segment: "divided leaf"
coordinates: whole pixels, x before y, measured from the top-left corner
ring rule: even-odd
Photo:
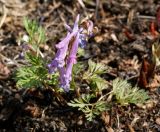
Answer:
[[[142,89],[137,88],[139,87],[132,87],[131,84],[130,84],[125,80],[121,80],[118,78],[114,80],[113,83],[113,95],[115,95],[118,102],[122,105],[128,105],[130,103],[136,104],[139,103],[145,103],[146,100],[150,98],[149,97],[147,93],[148,92],[146,92]]]
[[[29,62],[30,66],[26,66],[19,68],[16,74],[17,86],[20,87],[29,88],[33,86],[36,87],[42,86],[44,81],[47,77],[48,72],[44,65],[44,64],[41,58],[36,56],[34,56],[30,54],[26,54],[26,57]]]
[[[106,72],[108,68],[102,64],[93,62],[94,61],[89,60],[88,63],[89,66],[87,71],[83,74],[83,79],[87,81],[91,87],[97,91],[100,91],[107,87],[107,83],[105,79],[101,78],[102,77],[98,76]]]
[[[44,29],[40,26],[38,24],[36,21],[29,20],[28,18],[24,18],[24,23],[23,21],[26,30],[29,36],[29,40],[28,44],[32,45],[33,50],[37,52],[41,52],[39,50],[39,45],[44,43],[46,39],[45,34],[45,33]]]
[[[102,114],[100,113],[106,110],[106,105],[104,101],[98,101],[94,103],[90,103],[91,98],[95,97],[93,96],[95,95],[82,95],[81,98],[76,99],[72,100],[69,104],[68,102],[68,105],[74,107],[78,107],[78,110],[82,111],[85,115],[88,121],[92,121],[93,119],[94,118],[98,115]]]
[[[106,66],[100,63],[96,63],[90,60],[88,62],[89,67],[89,71],[90,73],[99,75],[105,73],[108,69]]]

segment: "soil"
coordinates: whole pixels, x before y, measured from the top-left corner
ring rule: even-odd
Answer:
[[[81,19],[88,17],[94,22],[94,26],[98,28],[98,30],[94,37],[90,39],[87,47],[85,48],[86,56],[78,59],[85,61],[89,59],[102,63],[110,67],[110,71],[103,76],[109,82],[118,77],[126,79],[135,86],[138,83],[139,77],[142,72],[141,67],[144,62],[144,57],[151,66],[151,50],[153,43],[158,42],[159,38],[160,24],[158,10],[160,6],[160,1],[156,0],[101,0],[19,0],[0,0],[0,131],[5,132],[67,132],[71,132],[75,131],[80,132],[91,132],[89,131],[99,132],[160,132],[160,69],[153,69],[157,78],[153,78],[151,82],[146,82],[151,86],[144,89],[150,94],[150,100],[144,105],[138,105],[120,106],[119,104],[113,105],[109,111],[103,113],[91,122],[87,121],[83,113],[75,108],[70,107],[65,103],[73,97],[74,92],[62,95],[62,100],[57,100],[55,93],[50,89],[36,89],[32,88],[28,89],[17,89],[14,77],[16,69],[24,63],[23,60],[18,57],[22,50],[20,38],[25,34],[23,22],[24,15],[36,21],[45,28],[47,37],[47,42],[46,46],[42,47],[43,52],[46,57],[51,60],[54,54],[55,49],[54,46],[65,34],[64,22],[65,23],[72,25],[77,14],[80,14]]]

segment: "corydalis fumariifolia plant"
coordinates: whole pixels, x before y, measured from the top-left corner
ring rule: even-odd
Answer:
[[[83,78],[84,79],[85,79],[90,83],[95,85],[90,85],[94,88],[90,90],[93,91],[89,94],[84,94],[82,95],[78,98],[73,100],[69,103],[68,104],[69,106],[76,107],[84,113],[87,119],[87,120],[92,121],[92,119],[101,114],[101,113],[109,108],[109,103],[112,103],[105,100],[107,96],[112,95],[110,96],[114,95],[116,98],[117,102],[121,104],[122,106],[132,104],[140,104],[145,103],[146,100],[150,98],[149,97],[146,92],[142,89],[138,89],[137,87],[132,87],[130,83],[127,82],[127,80],[122,80],[118,78],[114,80],[113,81],[112,85],[113,89],[108,93],[104,94],[100,94],[100,97],[97,97],[96,94],[95,89],[99,90],[101,93],[104,88],[107,88],[106,81],[99,76],[97,75],[104,73],[105,73],[108,68],[101,64],[92,62],[93,61],[89,60],[89,66],[88,70],[84,73]],[[95,98],[93,99],[97,98],[97,101],[93,102],[90,102],[91,99]],[[98,84],[101,83],[101,85]]]
[[[97,92],[100,92],[104,89],[108,87],[107,82],[106,80],[99,76],[102,74],[106,73],[106,72],[108,69],[108,67],[100,63],[96,63],[90,60],[88,62],[88,69],[83,75],[83,79],[86,80],[86,81],[89,85],[91,89]]]
[[[122,80],[118,78],[114,80],[113,83],[113,87],[112,94],[115,95],[116,98],[119,104],[120,103],[122,105],[127,105],[132,103],[133,104],[141,104],[145,103],[146,100],[150,98],[149,97],[146,91],[145,93],[145,90],[141,89],[140,89],[137,87],[132,87],[130,83],[127,82],[127,80]]]
[[[116,98],[117,102],[121,104],[123,106],[131,104],[141,104],[145,103],[148,98],[149,100],[149,97],[145,91],[136,87],[132,87],[126,80],[122,80],[118,78],[114,80],[112,86],[113,86],[113,90],[110,92],[104,95],[100,95],[102,96],[98,98],[96,102],[92,103],[89,101],[93,98],[96,98],[96,94],[87,94],[82,95],[77,99],[72,100],[68,105],[74,107],[78,107],[78,110],[81,110],[85,115],[87,119],[87,120],[92,121],[96,116],[101,114],[104,110],[105,111],[109,109],[109,102],[105,101],[105,97],[108,95],[114,95]]]
[[[33,86],[37,87],[43,84],[47,85],[48,83],[51,84],[53,79],[53,84],[58,83],[56,84],[60,84],[59,88],[60,87],[64,89],[64,91],[68,92],[70,88],[70,83],[72,79],[72,68],[75,63],[76,65],[76,57],[78,50],[79,46],[83,48],[86,45],[87,41],[92,35],[93,24],[92,21],[88,20],[85,21],[79,25],[79,15],[78,15],[74,24],[73,28],[66,24],[65,26],[68,31],[66,37],[56,45],[57,51],[54,58],[51,63],[47,65],[42,53],[41,54],[40,47],[39,49],[41,43],[45,40],[44,37],[45,33],[43,29],[37,25],[36,21],[31,21],[27,19],[24,20],[24,22],[25,28],[29,36],[27,43],[28,44],[23,45],[24,49],[23,55],[24,54],[26,60],[28,60],[28,65],[19,69],[17,73],[17,85],[21,87],[26,87]],[[48,75],[50,78],[50,80],[48,80]],[[34,60],[36,60],[36,63],[34,63]],[[49,74],[48,72],[49,69]]]
[[[76,98],[69,103],[68,104],[69,106],[76,107],[80,110],[85,114],[86,118],[89,121],[93,121],[91,120],[102,113],[100,112],[102,112],[108,109],[108,107],[105,101],[104,100],[105,95],[100,94],[100,97],[97,97],[97,92],[100,93],[102,93],[102,90],[108,87],[106,80],[100,77],[101,74],[106,73],[106,72],[108,69],[109,68],[104,65],[99,63],[92,62],[94,61],[89,60],[88,63],[88,70],[85,72],[83,74],[82,80],[85,80],[90,87],[90,91],[92,91],[88,94],[83,94],[78,98],[76,100]],[[75,68],[77,68],[77,72],[81,70],[81,65],[75,65]],[[92,101],[92,100],[97,100],[93,102]]]

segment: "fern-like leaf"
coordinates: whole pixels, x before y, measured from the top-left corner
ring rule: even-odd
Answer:
[[[102,74],[106,72],[108,68],[105,66],[99,63],[96,63],[90,60],[89,59],[88,65],[89,65],[88,69],[83,75],[83,79],[87,81],[92,89],[96,91],[102,91],[103,89],[108,87],[106,80],[99,76]]]
[[[90,103],[91,98],[95,97],[92,95],[82,95],[82,97],[77,99],[72,100],[69,104],[68,102],[68,105],[74,107],[78,107],[78,110],[82,111],[85,115],[88,121],[92,121],[96,116],[101,114],[101,112],[106,110],[106,105],[104,101],[98,101],[94,103]]]
[[[122,80],[118,78],[114,80],[113,83],[113,95],[115,95],[118,102],[122,105],[128,105],[130,103],[136,104],[139,103],[145,103],[145,101],[150,97],[146,94],[148,93],[143,90],[144,89],[140,89],[137,87],[132,87],[131,84],[129,84],[126,80]]]

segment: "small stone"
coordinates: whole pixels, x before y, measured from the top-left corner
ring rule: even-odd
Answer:
[[[83,123],[83,119],[82,118],[84,117],[80,116],[78,119],[77,125],[82,125]]]
[[[29,36],[27,35],[23,35],[22,40],[25,42],[29,42]]]
[[[146,105],[147,109],[152,109],[154,106],[154,102],[153,101],[149,101],[149,103],[148,101]]]
[[[156,124],[160,125],[160,118],[157,118],[155,122],[156,122]]]
[[[80,119],[77,123],[78,125],[82,125],[83,123],[82,119],[81,121]]]
[[[17,93],[16,92],[15,97],[16,99],[20,99],[22,97]]]
[[[103,41],[103,37],[100,35],[95,37],[94,38],[97,43],[99,43]]]
[[[146,122],[144,122],[142,126],[144,127],[148,127],[148,123]]]

